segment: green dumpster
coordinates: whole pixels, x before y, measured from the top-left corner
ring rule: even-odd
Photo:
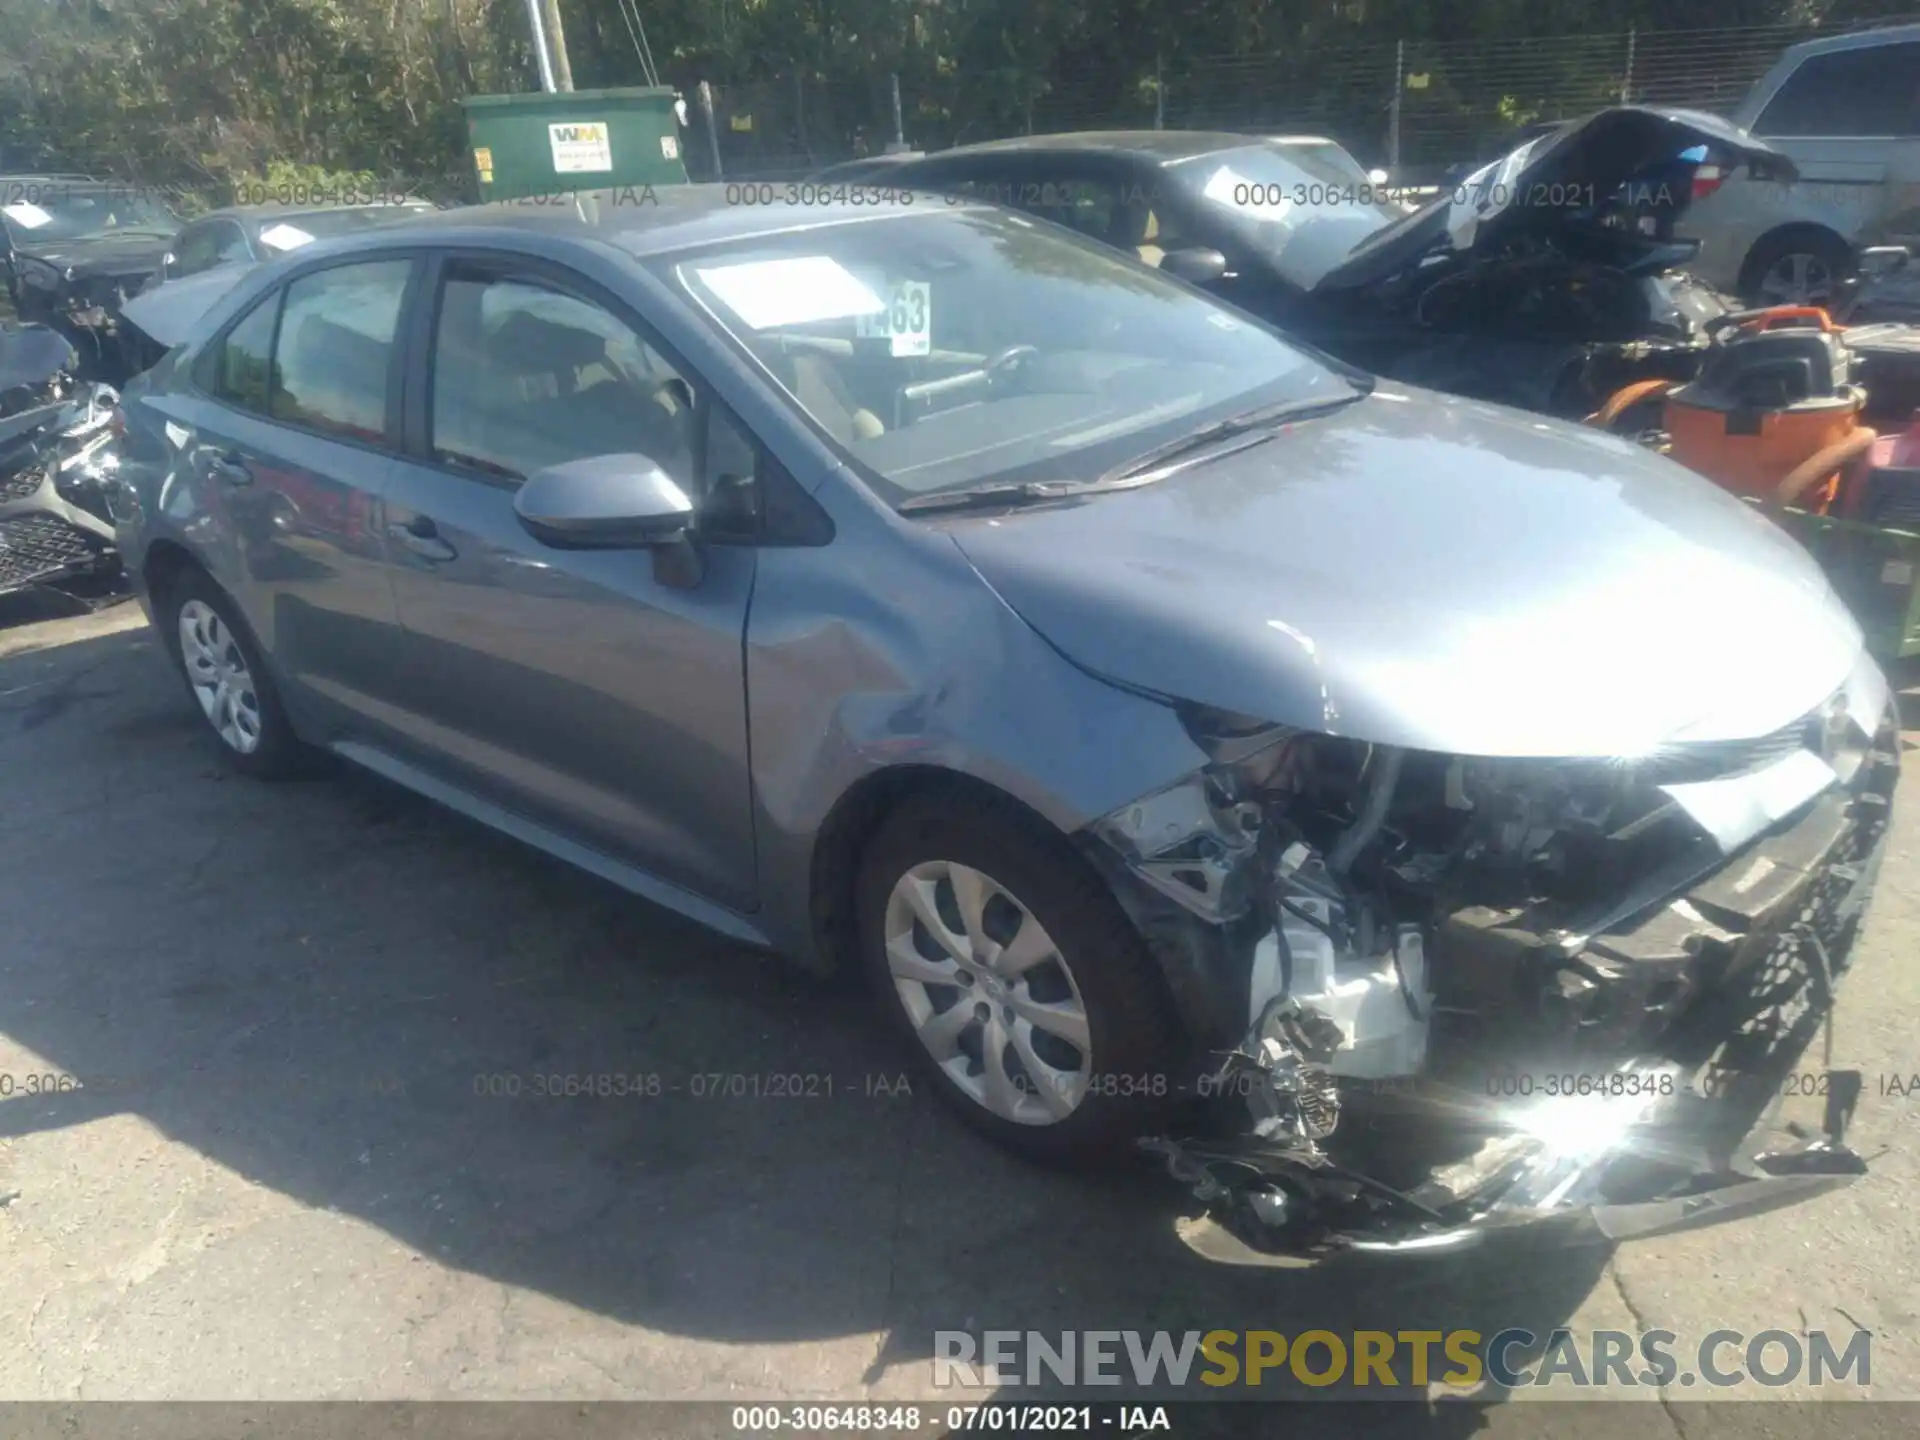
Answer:
[[[1862,627],[1870,651],[1885,662],[1920,654],[1920,534],[1792,509],[1771,512],[1775,520],[1805,546],[1822,567],[1840,598],[1847,604]]]
[[[561,194],[579,190],[687,183],[673,90],[663,87],[626,88],[472,96],[464,100],[472,156],[481,202]]]

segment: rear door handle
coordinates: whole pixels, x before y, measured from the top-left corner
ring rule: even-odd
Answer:
[[[457,557],[457,551],[445,540],[441,538],[433,521],[427,516],[417,516],[407,523],[391,523],[387,529],[388,536],[416,556],[435,562],[449,561]]]
[[[253,474],[237,451],[228,451],[216,457],[210,465],[211,472],[220,479],[230,485],[246,485],[252,482]]]

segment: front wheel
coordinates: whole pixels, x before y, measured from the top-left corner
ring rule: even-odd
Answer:
[[[1178,1099],[1174,1038],[1165,991],[1143,941],[1103,882],[1066,842],[1014,807],[959,794],[915,796],[886,819],[866,851],[858,883],[858,927],[863,961],[882,1006],[945,1098],[971,1125],[1006,1147],[1036,1159],[1066,1162],[1119,1151],[1153,1131]]]

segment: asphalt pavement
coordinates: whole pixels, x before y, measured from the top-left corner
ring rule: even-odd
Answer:
[[[1078,1177],[1031,1168],[978,1141],[915,1086],[857,990],[816,983],[371,777],[340,768],[294,784],[264,785],[227,772],[134,605],[65,619],[0,599],[0,1078],[0,1220],[8,1342],[0,1347],[0,1399],[900,1399],[930,1396],[935,1330],[1533,1330],[1872,1331],[1872,1397],[1920,1399],[1920,1213],[1913,1207],[1920,1114],[1919,842],[1910,772],[1874,912],[1834,1028],[1834,1059],[1868,1074],[1853,1140],[1874,1170],[1854,1188],[1783,1212],[1609,1251],[1506,1248],[1457,1259],[1334,1271],[1250,1272],[1202,1262],[1173,1234],[1183,1197],[1150,1169]],[[1457,1432],[1522,1433],[1524,1406],[1453,1403]],[[1648,1423],[1693,1432],[1688,1410],[1651,1406]],[[1800,1384],[1715,1398],[1832,1397]]]

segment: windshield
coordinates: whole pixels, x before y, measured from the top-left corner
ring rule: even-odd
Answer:
[[[1358,162],[1339,145],[1331,141],[1274,138],[1267,141],[1268,146],[1285,158],[1296,157],[1332,171],[1357,185],[1370,183],[1368,173],[1361,168]]]
[[[1351,394],[1353,383],[1258,324],[1145,267],[1017,215],[969,207],[905,210],[791,233],[762,236],[652,261],[653,267],[751,355],[889,502],[987,483],[1087,479],[1203,423],[1258,406]]]
[[[284,253],[319,238],[343,235],[396,222],[432,210],[430,205],[393,204],[292,214],[263,223],[259,233],[262,244],[273,253]]]
[[[27,198],[0,206],[0,213],[14,242],[37,243],[46,241],[108,238],[121,234],[172,235],[181,224],[166,208],[145,197],[123,190],[91,191],[49,184]]]
[[[1384,185],[1375,186],[1344,163],[1337,163],[1304,146],[1254,145],[1186,158],[1166,165],[1167,178],[1264,256],[1288,283],[1308,289],[1363,239],[1403,215]]]

